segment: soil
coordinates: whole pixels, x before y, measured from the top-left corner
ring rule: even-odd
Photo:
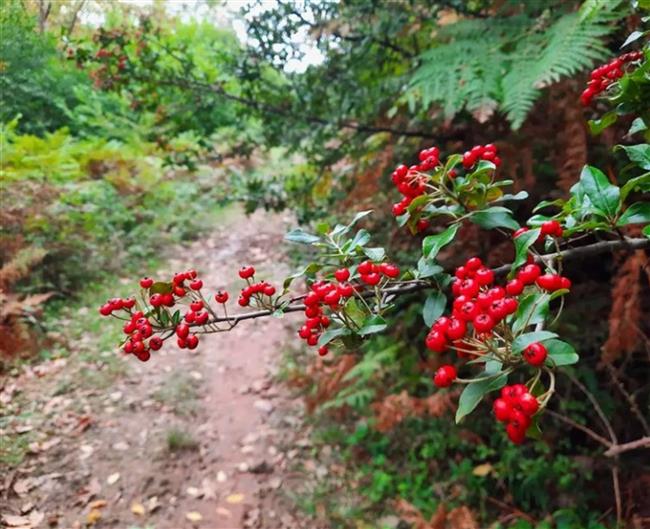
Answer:
[[[0,381],[0,406],[4,406],[4,433],[25,436],[30,453],[18,467],[0,470],[0,520],[10,527],[95,527],[176,529],[187,528],[222,529],[247,528],[318,528],[317,522],[302,517],[294,506],[295,485],[301,478],[291,471],[310,443],[300,439],[302,405],[277,380],[276,375],[285,345],[296,324],[288,319],[271,318],[240,323],[232,332],[205,336],[196,352],[166,346],[146,364],[112,351],[96,351],[94,359],[81,361],[70,356],[23,368],[19,376]],[[259,277],[277,282],[288,271],[277,254],[290,219],[264,213],[246,217],[237,209],[210,236],[174,252],[175,258],[158,275],[193,266],[201,272],[207,293],[226,287],[235,299],[239,282],[235,271],[243,264],[255,265]],[[96,376],[97,384],[81,383],[88,377]],[[93,349],[92,337],[83,347]],[[112,354],[110,363],[102,361]]]

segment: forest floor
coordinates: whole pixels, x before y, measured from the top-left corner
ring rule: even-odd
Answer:
[[[284,348],[295,326],[286,320],[271,318],[237,326],[232,332],[207,336],[193,353],[167,345],[146,364],[112,350],[103,350],[92,333],[66,346],[71,354],[24,367],[0,382],[0,445],[5,462],[14,450],[27,454],[0,472],[0,518],[7,527],[96,527],[170,529],[193,528],[215,529],[236,528],[284,529],[320,526],[313,520],[306,521],[295,511],[293,495],[318,468],[310,459],[310,444],[303,428],[303,404],[276,380]],[[169,253],[172,257],[155,275],[161,277],[191,265],[200,271],[209,292],[226,287],[235,299],[239,286],[236,272],[242,264],[254,264],[260,278],[278,281],[287,271],[277,253],[290,219],[261,212],[248,217],[234,207],[209,236]],[[76,316],[70,313],[61,320],[61,334]],[[81,307],[79,314],[95,313],[97,307]]]

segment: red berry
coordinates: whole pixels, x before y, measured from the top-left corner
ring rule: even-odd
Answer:
[[[146,350],[144,350],[136,354],[137,358],[141,361],[143,362],[147,362],[150,358],[150,352]]]
[[[199,325],[204,325],[209,319],[209,313],[206,311],[201,311],[203,312],[196,313],[195,320],[195,322]]]
[[[133,352],[133,344],[130,340],[123,345],[123,351],[127,354],[129,354]]]
[[[451,365],[443,365],[435,372],[433,380],[435,385],[439,388],[449,387],[457,377],[457,373],[455,367]]]
[[[349,283],[346,283],[338,285],[337,290],[341,296],[346,298],[352,296],[354,292],[354,288]]]
[[[318,353],[320,356],[324,356],[328,354],[328,347],[326,346],[322,346],[318,348]]]
[[[307,344],[310,346],[316,346],[318,342],[319,336],[316,334],[311,334],[307,339]]]
[[[158,350],[162,347],[163,343],[162,339],[157,336],[153,336],[149,341],[149,346],[151,350]]]
[[[136,302],[137,301],[133,298],[127,298],[122,300],[123,307],[126,309],[130,309],[134,307]]]
[[[506,426],[506,432],[510,440],[515,444],[522,444],[525,438],[526,429],[521,428],[521,427],[512,423],[508,423]]]
[[[519,279],[513,279],[507,283],[505,289],[507,294],[511,296],[516,296],[522,293],[525,286],[523,282]]]
[[[483,264],[480,258],[478,257],[473,257],[469,259],[468,259],[466,263],[465,264],[465,268],[470,271],[476,272],[479,268],[481,268]]]
[[[566,277],[560,277],[560,281],[559,284],[561,289],[565,289],[568,290],[571,288],[572,284],[570,280]]]
[[[179,323],[176,327],[175,331],[177,336],[184,339],[189,335],[190,329],[189,325],[188,325],[184,323]]]
[[[140,285],[143,289],[147,289],[151,287],[153,285],[154,281],[152,278],[146,277],[140,280]]]
[[[190,311],[185,314],[184,319],[187,323],[194,323],[196,314],[195,312]]]
[[[449,340],[457,340],[462,338],[465,336],[467,329],[465,321],[456,318],[452,318],[446,330],[446,335]]]
[[[504,299],[495,299],[490,305],[488,309],[488,314],[493,318],[495,322],[502,320],[507,314],[507,310]]]
[[[243,266],[239,271],[239,277],[243,279],[247,279],[255,275],[255,271],[254,267],[250,266]]]
[[[350,276],[350,271],[346,268],[335,270],[334,275],[337,281],[342,282],[344,282],[348,280]]]
[[[430,225],[429,221],[425,219],[419,219],[416,224],[416,228],[418,232],[422,232],[426,230]]]
[[[173,286],[173,293],[178,297],[183,297],[186,295],[186,291],[185,288],[179,286],[175,286],[174,288]]]
[[[328,305],[332,306],[337,304],[340,300],[340,295],[338,291],[339,290],[333,290],[324,296],[323,301]]]
[[[535,282],[541,288],[548,291],[553,291],[558,290],[561,286],[561,280],[559,275],[547,273],[538,277]]]
[[[459,317],[466,321],[472,321],[475,317],[479,315],[480,311],[480,307],[476,303],[471,301],[466,301],[468,302],[463,303],[458,312]]]
[[[551,220],[541,223],[541,235],[562,236],[562,227],[560,223],[556,220]]]
[[[241,296],[238,298],[238,302],[239,306],[244,307],[248,306],[250,302],[250,300],[249,298],[244,296]]]
[[[517,274],[517,278],[521,281],[526,285],[534,283],[536,279],[540,276],[541,270],[539,266],[535,264],[526,264]]]
[[[400,270],[398,266],[394,264],[388,263],[384,263],[380,265],[380,269],[381,273],[390,278],[396,278],[400,275]]]
[[[517,311],[518,305],[518,301],[513,298],[504,298],[503,301],[504,306],[506,314],[507,315],[513,314]]]
[[[310,318],[318,316],[321,314],[321,310],[319,307],[315,306],[307,306],[305,310],[305,317]]]
[[[471,298],[476,296],[478,294],[480,287],[479,283],[473,279],[466,279],[461,282],[458,290],[461,295],[467,296]]]
[[[525,415],[530,416],[534,415],[539,409],[539,403],[537,399],[531,394],[527,392],[520,396],[518,400],[518,407]]]
[[[364,275],[372,273],[373,269],[373,264],[369,261],[365,261],[361,263],[358,266],[357,270],[359,274]]]
[[[186,341],[187,345],[187,348],[191,350],[195,349],[198,345],[199,341],[198,337],[194,334],[188,336]]]
[[[104,316],[107,316],[111,314],[113,309],[110,303],[105,303],[107,304],[102,305],[99,310],[100,314]]]
[[[439,318],[432,324],[431,330],[435,330],[440,332],[444,334],[449,326],[451,319],[447,317],[443,316]]]
[[[218,303],[222,303],[222,304],[227,302],[229,298],[229,296],[228,292],[222,291],[218,291],[215,295],[215,299]]]
[[[203,301],[199,300],[196,300],[190,304],[190,309],[195,312],[196,312],[200,311],[203,307],[204,305]]]
[[[175,273],[173,277],[172,281],[174,285],[179,285],[183,283],[187,277],[188,276],[184,273]]]
[[[361,275],[361,280],[365,283],[369,285],[374,286],[378,284],[381,280],[381,276],[377,273],[373,272],[372,273],[364,274]]]
[[[304,304],[309,307],[309,306],[313,306],[317,305],[320,301],[320,297],[314,292],[310,292],[305,296],[304,300]]]
[[[497,398],[493,404],[493,411],[496,419],[500,422],[505,422],[509,419],[511,411],[511,407],[509,403],[505,400],[501,398]]]
[[[547,357],[548,353],[546,347],[542,344],[538,342],[534,342],[524,349],[523,355],[524,359],[532,366],[539,366],[543,365]]]
[[[177,340],[177,344],[179,348],[183,349],[187,347],[187,344],[186,339],[182,338],[178,338]]]
[[[270,285],[266,285],[264,288],[264,291],[263,291],[266,296],[272,296],[276,293],[276,289],[274,286]]]
[[[492,270],[486,267],[480,267],[476,272],[475,278],[481,286],[486,286],[491,284],[494,280],[494,274]]]
[[[479,333],[484,333],[489,332],[493,329],[495,325],[495,321],[490,315],[486,314],[480,314],[474,318],[473,323],[474,329]]]
[[[427,348],[435,352],[442,353],[446,349],[447,345],[447,341],[445,335],[441,332],[437,330],[432,330],[427,336],[425,342]]]
[[[299,337],[306,340],[312,334],[311,329],[311,328],[306,325],[304,325],[299,329],[298,333]]]
[[[198,279],[191,281],[190,285],[189,285],[192,290],[200,290],[203,286],[203,281]]]
[[[157,307],[162,306],[164,302],[163,295],[159,294],[153,294],[150,298],[150,302],[153,307]]]
[[[456,268],[455,273],[455,277],[462,280],[467,278],[468,277],[468,273],[467,269],[463,266],[461,266]]]
[[[320,319],[320,323],[322,327],[327,328],[331,323],[331,319],[326,316],[321,316]]]

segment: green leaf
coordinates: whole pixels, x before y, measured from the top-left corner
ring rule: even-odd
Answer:
[[[365,248],[365,247],[361,249],[365,255],[372,261],[382,261],[385,257],[386,254],[384,248],[379,247],[371,248]]]
[[[387,323],[381,316],[377,315],[372,315],[365,321],[361,329],[359,329],[356,333],[362,336],[367,336],[367,335],[381,332],[387,328]]]
[[[507,208],[500,206],[495,206],[482,210],[481,210],[474,213],[469,217],[470,221],[486,229],[491,229],[499,227],[503,227],[515,230],[520,227],[516,220],[512,218],[512,212]]]
[[[374,211],[372,210],[366,210],[360,212],[356,214],[352,221],[348,224],[348,228],[353,226],[360,220],[368,215]]]
[[[514,239],[515,249],[515,258],[511,267],[511,271],[514,271],[527,261],[528,251],[530,247],[536,242],[541,232],[541,228],[536,228],[523,233],[518,236]]]
[[[312,244],[321,240],[320,237],[314,235],[306,232],[300,228],[296,228],[287,233],[284,238],[288,241],[297,243],[306,244]]]
[[[350,245],[350,252],[352,252],[358,247],[362,247],[369,242],[371,237],[369,232],[364,229],[360,229],[356,234]]]
[[[181,319],[181,314],[180,310],[178,310],[174,312],[171,319],[171,323],[175,325],[179,324]]]
[[[623,213],[617,222],[617,226],[622,226],[630,224],[650,223],[650,203],[645,203],[637,202],[628,207]]]
[[[556,339],[550,339],[544,343],[549,355],[546,362],[550,366],[562,366],[575,364],[579,361],[579,357],[574,348],[569,344],[563,341]]]
[[[149,289],[149,294],[166,294],[171,293],[173,289],[171,283],[163,282],[155,282]]]
[[[438,274],[443,271],[443,268],[432,260],[429,260],[422,256],[418,261],[418,278],[425,278],[433,276]]]
[[[441,249],[453,240],[460,226],[459,224],[453,224],[442,232],[438,234],[425,237],[422,243],[423,252],[423,256],[430,260],[435,258]]]
[[[600,134],[604,130],[616,122],[618,118],[617,112],[613,110],[606,113],[599,119],[593,120],[589,120],[588,123],[589,129],[591,134],[595,136]]]
[[[512,345],[512,350],[514,353],[518,353],[522,351],[531,344],[537,342],[541,342],[553,338],[557,337],[557,334],[549,331],[536,331],[519,335],[513,340]]]
[[[423,318],[426,326],[431,327],[434,321],[442,315],[446,306],[447,300],[445,295],[441,291],[437,291],[430,294],[425,301],[423,308]]]
[[[621,191],[621,202],[624,202],[631,191],[638,190],[646,192],[650,190],[650,173],[646,173],[639,176],[631,179],[622,186]]]
[[[631,135],[647,130],[647,126],[644,121],[642,117],[637,117],[632,123],[628,132],[628,135]]]
[[[649,238],[650,238],[650,224],[646,226],[645,226],[642,231],[643,235]]]
[[[527,199],[529,195],[528,192],[524,191],[519,191],[518,193],[514,194],[505,194],[498,199],[493,202],[494,203],[498,203],[510,200],[513,200],[518,201]]]
[[[619,146],[619,148],[624,149],[629,159],[640,167],[646,170],[650,170],[650,144],[637,144],[639,145],[625,146]]]
[[[507,383],[507,374],[503,373],[492,378],[468,384],[464,389],[460,396],[455,419],[457,424],[467,415],[473,411],[487,393],[501,388]]]
[[[608,218],[613,218],[618,210],[620,205],[620,189],[616,186],[610,183],[605,174],[597,168],[590,166],[585,166],[581,172],[580,181],[580,186],[595,207],[601,210]]]
[[[545,293],[537,292],[533,292],[523,297],[519,304],[512,327],[514,333],[518,333],[525,329],[528,325],[534,325],[545,320],[548,313],[549,296]]]
[[[318,346],[322,346],[327,344],[336,338],[352,334],[349,328],[342,326],[335,328],[326,330],[324,333],[322,333],[318,341]]]
[[[644,35],[644,32],[640,31],[633,31],[627,38],[624,43],[620,46],[620,50],[624,48],[630,44],[636,41]]]
[[[285,278],[283,285],[283,289],[287,289],[291,284],[294,280],[305,275],[310,274],[314,274],[322,268],[318,263],[310,263],[301,270]]]

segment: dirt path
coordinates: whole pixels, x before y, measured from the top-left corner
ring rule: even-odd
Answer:
[[[208,529],[258,527],[262,529],[316,527],[315,523],[301,522],[293,511],[286,473],[291,460],[299,456],[301,448],[293,443],[301,403],[293,401],[272,379],[293,324],[285,320],[270,319],[236,327],[231,333],[208,336],[194,354],[169,347],[144,365],[129,358],[107,360],[114,352],[100,352],[84,362],[67,359],[48,362],[6,382],[0,397],[8,421],[3,432],[26,436],[30,454],[17,469],[0,474],[0,509],[6,525],[76,528],[91,526],[98,527],[175,529],[196,527]],[[208,238],[192,245],[158,275],[193,265],[201,272],[209,292],[226,287],[236,299],[237,285],[236,270],[244,263],[255,265],[261,278],[278,281],[286,271],[277,255],[288,220],[262,212],[247,219],[237,210]]]

